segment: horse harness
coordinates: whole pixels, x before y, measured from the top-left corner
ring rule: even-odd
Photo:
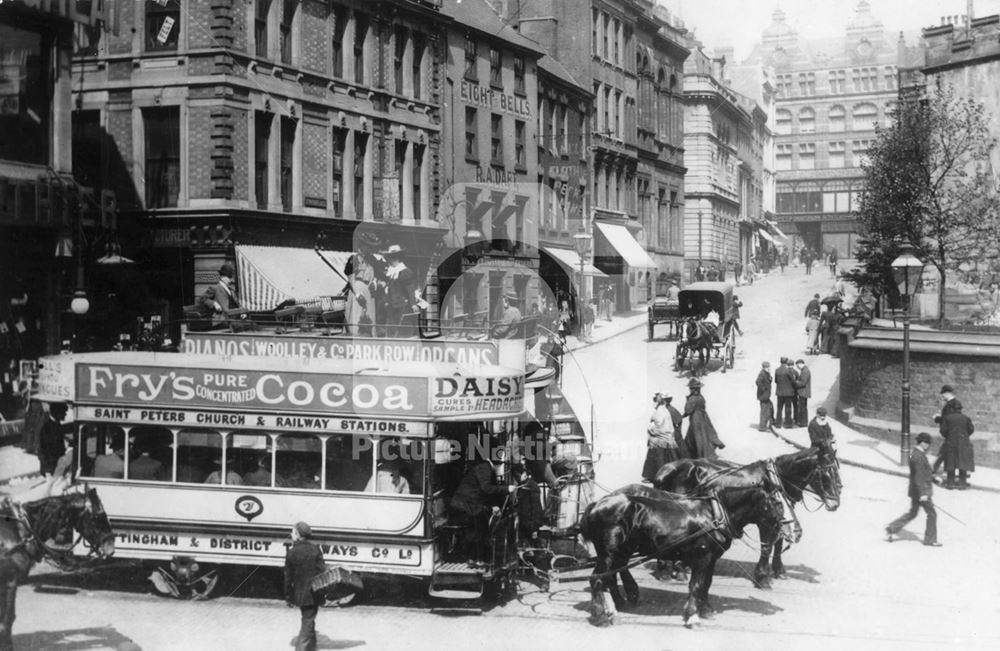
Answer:
[[[0,511],[4,518],[16,522],[18,529],[18,542],[3,549],[3,553],[12,554],[22,549],[36,562],[42,558],[46,558],[61,569],[69,569],[72,551],[80,542],[83,538],[83,533],[78,533],[76,538],[68,545],[50,545],[38,535],[23,504],[9,497],[5,497],[0,503]],[[96,548],[91,547],[87,559],[97,554]]]

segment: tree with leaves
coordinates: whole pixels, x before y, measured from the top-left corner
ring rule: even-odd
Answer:
[[[857,214],[861,235],[855,256],[862,266],[844,274],[845,278],[878,294],[898,295],[890,266],[903,242],[911,242],[917,250],[916,255],[939,271],[939,326],[943,325],[946,278],[964,262],[996,260],[1000,238],[1000,197],[989,156],[998,142],[989,129],[989,116],[982,103],[973,98],[957,96],[951,85],[935,83],[918,96],[909,96],[899,101],[891,127],[876,126],[876,139],[862,168],[866,179]]]

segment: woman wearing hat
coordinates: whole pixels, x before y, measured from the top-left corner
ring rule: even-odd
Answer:
[[[395,243],[382,253],[386,261],[385,277],[386,297],[385,295],[387,334],[391,337],[406,337],[411,335],[412,326],[404,325],[404,318],[406,314],[419,312],[418,303],[422,300],[416,287],[414,274],[402,260],[403,248]]]
[[[706,402],[700,391],[703,384],[696,378],[692,378],[688,384],[690,392],[686,402],[683,417],[689,417],[690,421],[685,440],[691,458],[705,458],[712,459],[717,458],[716,449],[722,449],[726,446],[718,437],[717,433],[706,411]]]
[[[652,482],[660,468],[666,464],[685,457],[678,443],[679,433],[682,422],[682,415],[670,405],[672,397],[667,391],[655,393],[653,397],[654,408],[647,430],[648,437],[646,458],[642,471],[642,477],[644,481]]]
[[[376,321],[377,311],[372,288],[377,278],[383,275],[385,261],[375,253],[379,249],[380,242],[377,235],[369,231],[363,231],[355,234],[355,251],[345,264],[344,273],[348,280],[345,290],[346,305],[345,318],[349,333],[353,335],[372,336],[372,326]]]

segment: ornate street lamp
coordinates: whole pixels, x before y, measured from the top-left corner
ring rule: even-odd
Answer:
[[[897,286],[903,305],[903,363],[900,465],[906,465],[911,451],[910,426],[910,383],[909,378],[910,312],[912,298],[918,287],[923,271],[924,263],[914,255],[915,248],[908,242],[904,242],[899,249],[899,254],[891,264],[894,280]]]
[[[581,226],[580,231],[573,236],[575,246],[580,262],[580,287],[578,305],[578,322],[580,329],[581,339],[583,335],[583,316],[587,298],[586,285],[584,273],[585,257],[589,252],[592,239],[592,235]]]

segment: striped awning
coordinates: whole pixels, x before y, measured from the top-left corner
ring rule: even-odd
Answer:
[[[549,255],[566,271],[571,275],[580,271],[580,257],[575,250],[552,247],[542,247],[542,250]],[[606,274],[585,260],[583,269],[586,276],[603,277],[607,277]]]
[[[341,272],[350,256],[351,252],[325,251],[289,247],[238,245],[235,247],[237,266],[237,283],[242,306],[253,312],[271,311],[283,302],[292,299],[297,303],[306,303],[341,294],[346,284],[345,279],[324,262],[324,258],[336,269]]]
[[[594,222],[598,229],[605,237],[611,246],[617,251],[628,266],[637,269],[658,269],[657,264],[650,257],[625,226],[599,222]]]

